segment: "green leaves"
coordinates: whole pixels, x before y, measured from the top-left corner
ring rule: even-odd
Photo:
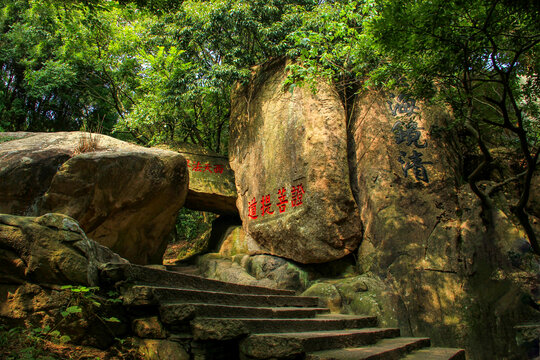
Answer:
[[[141,43],[140,38],[144,28],[141,23],[132,6],[121,7],[114,1],[96,1],[84,4],[59,1],[16,0],[0,6],[0,73],[4,82],[0,82],[0,92],[6,96],[0,96],[0,125],[7,130],[74,130],[87,123],[94,127],[98,123],[105,122],[104,129],[110,129],[113,121],[130,109],[130,87],[136,85],[137,65],[129,55]]]
[[[104,318],[105,321],[110,322],[119,323],[121,322],[118,318],[114,317],[110,317],[108,318]]]
[[[61,312],[61,315],[64,317],[66,317],[72,314],[82,313],[82,309],[78,306],[71,306],[67,308],[66,309],[66,310]]]

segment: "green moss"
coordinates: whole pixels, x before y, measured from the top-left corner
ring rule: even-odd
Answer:
[[[310,284],[310,276],[308,272],[291,263],[287,263],[287,270],[296,272],[298,274],[299,278],[300,281],[304,288],[308,288]]]
[[[18,139],[17,137],[7,136],[3,137],[0,137],[0,143],[6,142]]]

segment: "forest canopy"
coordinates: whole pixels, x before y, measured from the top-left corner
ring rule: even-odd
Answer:
[[[287,56],[295,61],[289,82],[294,87],[308,82],[315,90],[318,79],[325,78],[339,84],[345,104],[361,88],[382,86],[389,88],[406,84],[409,91],[420,97],[447,101],[463,119],[467,95],[462,90],[464,71],[470,74],[474,90],[488,91],[482,82],[495,74],[497,65],[511,77],[509,85],[522,87],[517,102],[527,101],[525,123],[534,138],[539,136],[532,120],[538,116],[533,96],[538,95],[538,57],[539,23],[538,6],[528,1],[471,0],[465,1],[401,1],[391,0],[347,1],[276,0],[225,1],[47,0],[2,0],[0,15],[0,60],[1,68],[0,131],[52,131],[102,128],[103,132],[133,139],[144,145],[160,143],[189,142],[226,154],[230,91],[235,82],[249,80],[250,67],[276,57]]]

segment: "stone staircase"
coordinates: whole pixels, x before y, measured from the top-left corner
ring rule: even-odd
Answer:
[[[318,298],[297,296],[292,291],[240,285],[202,278],[194,275],[125,264],[110,264],[100,271],[102,281],[119,289],[133,319],[157,318],[159,326],[166,331],[153,332],[165,334],[167,339],[182,345],[191,358],[196,360],[209,359],[307,359],[311,360],[334,359],[445,359],[466,359],[463,349],[431,348],[429,338],[402,338],[398,328],[379,328],[376,317],[330,314],[328,309],[319,307]]]

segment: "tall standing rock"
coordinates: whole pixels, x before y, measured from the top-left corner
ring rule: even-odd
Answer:
[[[359,269],[380,278],[392,293],[394,315],[399,321],[403,334],[417,336],[429,335],[435,345],[466,347],[471,359],[487,359],[511,357],[518,352],[516,344],[508,340],[515,338],[515,325],[538,318],[540,314],[531,295],[536,287],[530,284],[538,265],[519,230],[504,211],[505,202],[502,195],[493,200],[502,207],[493,209],[494,227],[487,231],[481,219],[479,200],[462,181],[459,153],[455,134],[445,129],[450,116],[444,109],[421,104],[408,96],[368,92],[359,96],[354,106],[355,112],[350,125],[350,161],[353,178],[353,191],[358,201],[365,232],[358,254]]]
[[[361,226],[358,212],[350,189],[347,156],[346,118],[344,109],[336,92],[328,85],[321,83],[316,95],[307,88],[283,89],[283,83],[287,75],[285,61],[278,60],[257,69],[249,85],[237,88],[232,97],[229,152],[238,194],[237,206],[246,232],[271,254],[281,256],[303,263],[319,263],[333,260],[343,257],[356,249],[361,238]]]
[[[425,249],[434,246],[430,237],[445,229],[447,219],[456,218],[457,202],[456,185],[460,181],[459,162],[452,135],[442,130],[450,118],[447,112],[440,108],[426,108],[407,96],[366,92],[363,96],[359,96],[354,106],[355,112],[349,127],[353,192],[357,200],[365,230],[361,251],[363,255],[360,261],[368,267],[371,260],[383,269],[390,266],[401,251],[424,253]],[[371,259],[370,247],[377,247],[376,259]]]

